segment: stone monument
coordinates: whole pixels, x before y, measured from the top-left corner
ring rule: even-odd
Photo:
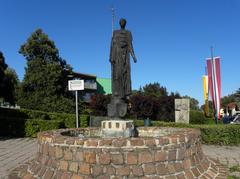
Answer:
[[[189,116],[190,104],[190,100],[188,99],[175,99],[175,122],[182,123],[187,123],[188,125],[189,121]]]
[[[108,121],[108,125],[103,128],[103,125],[106,124],[106,121],[102,121],[102,126],[103,134],[109,133],[109,135],[113,135],[113,131],[117,128],[114,128],[119,125],[123,127],[117,129],[123,131],[118,133],[127,134],[131,137],[131,132],[127,132],[123,130],[133,130],[133,122],[125,121],[121,119],[126,115],[127,111],[127,100],[131,93],[131,81],[130,54],[132,57],[135,64],[137,61],[134,52],[132,42],[132,37],[131,32],[125,29],[126,24],[126,20],[122,18],[119,22],[120,26],[120,29],[113,32],[111,43],[110,58],[111,68],[112,90],[112,96],[110,104],[108,104],[108,116],[111,120],[111,126]]]

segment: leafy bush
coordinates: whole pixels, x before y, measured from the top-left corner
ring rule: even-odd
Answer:
[[[0,136],[11,136],[15,137],[32,136],[36,136],[37,132],[46,130],[62,128],[72,128],[76,127],[76,119],[74,114],[58,113],[50,113],[36,110],[22,109],[12,109],[0,108]],[[87,127],[89,122],[89,116],[87,115],[79,115],[79,119],[80,127]]]
[[[25,119],[23,118],[28,118],[28,115],[20,110],[16,109],[15,111],[15,109],[1,108],[0,109],[0,116],[3,117],[18,118]]]
[[[89,125],[89,116],[87,115],[80,115],[80,127],[88,127]]]
[[[143,119],[148,118],[153,119],[153,120],[157,118],[158,113],[160,104],[159,105],[159,101],[155,97],[151,96],[145,96],[138,94],[131,96],[129,103],[130,101],[131,107],[131,111],[130,111],[135,118],[139,118]]]
[[[153,126],[166,127],[170,127],[189,128],[193,128],[200,129],[201,133],[202,142],[206,144],[228,145],[239,145],[240,143],[240,125],[234,125],[230,124],[226,125],[222,124],[214,125],[216,124],[208,125],[196,125],[180,123],[171,122],[153,121],[152,120],[152,124]],[[143,126],[144,122],[141,120],[134,120],[134,124],[137,126]]]
[[[210,124],[212,123],[213,125],[214,121],[213,118],[209,118],[205,117],[204,113],[202,111],[192,110],[190,112],[190,124]]]
[[[4,136],[19,137],[23,137],[25,134],[25,125],[26,119],[20,118],[14,118],[10,117],[0,116],[0,136]]]
[[[43,131],[51,130],[54,129],[58,129],[64,127],[64,123],[61,121],[57,121],[51,120],[53,121],[42,120],[30,119],[26,121],[25,126],[25,136],[32,137],[36,137],[37,133]]]
[[[139,119],[143,119],[148,117],[153,120],[157,120],[158,119],[166,121],[174,121],[174,102],[175,96],[171,95],[172,96],[161,96],[157,97],[151,96],[144,96],[144,95],[140,93],[136,93],[130,97],[129,102],[131,104],[130,113],[130,117]]]
[[[97,94],[93,96],[92,96],[90,104],[90,108],[92,111],[92,115],[102,116],[106,116],[107,114],[107,104],[111,103],[110,102],[110,95]]]
[[[199,127],[201,131],[201,136],[204,143],[210,144],[229,145],[239,145],[240,143],[240,126],[238,125],[231,125],[233,124],[225,125],[220,124],[218,125],[203,125],[199,126]]]

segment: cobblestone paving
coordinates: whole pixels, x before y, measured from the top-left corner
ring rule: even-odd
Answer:
[[[37,149],[37,143],[36,139],[26,138],[8,139],[4,138],[0,138],[0,179],[4,178],[5,179],[11,170],[23,163],[35,157],[35,156]]]
[[[240,165],[240,146],[222,146],[206,145],[202,145],[203,152],[210,157],[218,160],[223,164],[227,165],[228,167],[237,166],[235,165]]]
[[[36,139],[26,138],[8,139],[0,138],[0,178],[7,178],[7,176],[11,170],[23,163],[31,159],[33,159],[36,153],[37,149],[37,143]],[[212,158],[214,158],[220,161],[221,163],[226,164],[229,166],[240,165],[240,146],[230,146],[232,147],[226,146],[219,146],[207,145],[203,145],[203,150],[206,155]]]

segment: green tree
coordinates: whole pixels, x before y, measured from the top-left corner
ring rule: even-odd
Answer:
[[[221,98],[221,106],[225,108],[226,108],[228,104],[232,102],[236,102],[236,98],[235,95],[231,95],[233,94],[226,96],[225,96]]]
[[[0,97],[3,97],[4,95],[3,89],[4,87],[5,70],[6,70],[8,66],[7,65],[5,62],[5,59],[3,54],[0,50]]]
[[[17,94],[17,92],[19,88],[19,80],[17,75],[14,69],[8,67],[5,71],[4,86],[4,91],[3,89],[4,95],[4,100],[8,102],[13,105],[14,104],[16,104]]]
[[[193,110],[200,110],[199,107],[199,101],[196,99],[192,97],[186,95],[182,97],[185,98],[191,99],[190,100],[190,109]]]
[[[27,61],[27,66],[25,69],[26,72],[23,80],[19,94],[19,98],[18,102],[21,107],[46,111],[65,112],[74,112],[74,103],[72,93],[67,92],[67,86],[68,74],[72,73],[72,68],[59,56],[59,52],[55,45],[53,41],[49,39],[47,34],[44,33],[41,29],[37,29],[27,40],[20,48],[19,53],[25,57]]]
[[[240,107],[240,87],[234,94],[235,100],[238,104]]]
[[[5,59],[3,54],[0,50],[0,98],[1,98],[6,102],[8,102],[13,105],[16,101],[16,93],[19,83],[19,81],[16,73],[13,69],[9,68],[7,64],[5,63]]]
[[[168,94],[166,87],[159,86],[161,85],[157,82],[153,82],[155,83],[146,84],[143,88],[143,94],[146,96],[160,97],[161,96],[167,96]]]

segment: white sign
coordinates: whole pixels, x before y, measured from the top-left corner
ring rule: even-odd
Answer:
[[[83,90],[84,90],[84,80],[69,80],[68,83],[68,90],[72,91]]]

